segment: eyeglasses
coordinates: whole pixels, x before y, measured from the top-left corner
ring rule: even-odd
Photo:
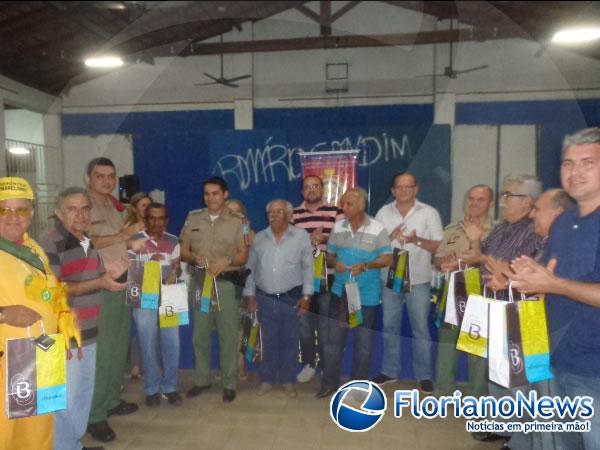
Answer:
[[[416,187],[416,185],[410,185],[406,186],[398,185],[400,186],[396,186],[393,188],[400,190],[408,190],[412,189]]]
[[[29,217],[31,214],[31,209],[26,207],[13,208],[7,207],[0,207],[0,217],[6,217],[10,215],[11,213],[23,218]]]
[[[506,191],[501,193],[501,197],[505,199],[507,199],[511,197],[528,197],[528,195],[524,194],[517,194]]]

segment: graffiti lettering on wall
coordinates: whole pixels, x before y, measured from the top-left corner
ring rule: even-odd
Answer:
[[[380,162],[399,161],[410,161],[414,156],[406,133],[399,138],[392,137],[383,132],[378,135],[352,137],[345,137],[339,140],[319,142],[309,148],[293,147],[285,143],[273,142],[273,137],[268,137],[260,148],[248,148],[245,152],[228,154],[219,158],[211,171],[229,181],[238,183],[242,192],[254,185],[274,183],[278,180],[285,179],[290,182],[301,177],[301,172],[297,155],[299,151],[311,152],[335,150],[359,149],[359,167],[368,167]]]

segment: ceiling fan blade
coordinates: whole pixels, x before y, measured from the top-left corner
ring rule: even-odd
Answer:
[[[489,65],[485,64],[486,65],[482,65],[466,69],[462,70],[456,70],[455,73],[458,74],[462,74],[475,71],[481,70],[489,67]]]
[[[204,73],[205,76],[211,79],[215,82],[220,82],[220,79],[208,73]]]
[[[224,80],[219,83],[227,87],[229,87],[236,88],[240,86],[234,83],[229,82],[229,80]]]
[[[219,82],[218,81],[214,81],[212,82],[198,83],[194,83],[194,86],[205,86],[219,84]]]
[[[238,81],[249,78],[253,75],[247,74],[249,75],[245,75],[231,78],[226,78],[225,81],[229,82],[233,82]]]

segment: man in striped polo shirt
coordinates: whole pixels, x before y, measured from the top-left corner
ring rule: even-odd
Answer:
[[[77,322],[82,334],[82,349],[71,348],[71,356],[67,362],[68,404],[66,409],[55,414],[55,425],[54,448],[68,450],[80,450],[82,446],[80,440],[85,435],[94,387],[96,356],[96,338],[98,334],[97,322],[102,300],[101,290],[120,291],[125,290],[126,284],[116,282],[104,268],[100,257],[87,235],[91,222],[91,203],[86,191],[81,188],[68,188],[59,194],[55,210],[57,221],[55,228],[51,229],[41,244],[47,253],[52,270],[61,280],[67,282],[70,309],[76,314]]]
[[[137,328],[141,353],[144,382],[145,404],[149,407],[159,406],[161,394],[171,405],[181,402],[181,397],[177,391],[180,344],[178,327],[160,328],[157,311],[152,309],[143,309],[138,307],[133,310],[133,316]],[[142,262],[153,261],[160,261],[161,268],[162,284],[171,284],[175,283],[180,272],[180,245],[177,237],[165,231],[169,220],[166,207],[160,203],[153,202],[148,205],[144,222],[146,226],[146,230],[134,235],[132,239],[145,240],[145,246],[137,253],[129,249],[129,258],[133,260],[139,258]]]
[[[336,221],[343,217],[342,209],[334,205],[325,205],[323,199],[323,182],[318,176],[308,176],[303,179],[302,190],[303,203],[293,210],[292,222],[296,227],[304,229],[309,233],[313,249],[313,254],[316,258],[320,252],[325,252],[327,247],[327,241]],[[330,295],[324,288],[319,292],[315,291],[309,305],[303,305],[304,313],[300,315],[299,329],[303,368],[297,376],[297,381],[302,383],[310,381],[316,372],[316,358],[315,331],[317,331],[320,362],[321,368],[323,355],[321,337],[327,324],[327,315]],[[334,269],[327,271],[333,274]]]

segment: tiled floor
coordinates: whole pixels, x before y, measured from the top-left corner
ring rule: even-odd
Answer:
[[[464,420],[453,418],[449,419],[419,420],[409,417],[399,419],[393,418],[391,398],[395,389],[404,388],[412,389],[414,385],[408,382],[385,385],[388,396],[388,410],[386,416],[375,428],[365,433],[351,433],[338,429],[329,416],[329,400],[318,400],[313,397],[319,386],[317,378],[308,384],[298,385],[298,398],[288,399],[282,390],[276,389],[262,398],[255,395],[258,380],[252,376],[238,387],[238,398],[232,404],[224,404],[221,399],[222,391],[219,381],[215,381],[211,390],[194,399],[186,399],[184,393],[191,385],[191,371],[183,370],[180,379],[181,392],[184,397],[183,404],[172,406],[163,400],[159,407],[149,408],[144,405],[140,382],[126,382],[123,398],[140,403],[140,409],[137,413],[122,417],[110,417],[109,422],[117,434],[117,440],[104,445],[106,450],[237,449],[272,449],[283,450],[340,449],[352,450],[383,449],[401,449],[422,450],[445,449],[460,450],[465,449],[488,450],[502,447],[498,442],[486,444],[475,441],[466,433]],[[83,445],[92,446],[101,445],[87,435]]]

